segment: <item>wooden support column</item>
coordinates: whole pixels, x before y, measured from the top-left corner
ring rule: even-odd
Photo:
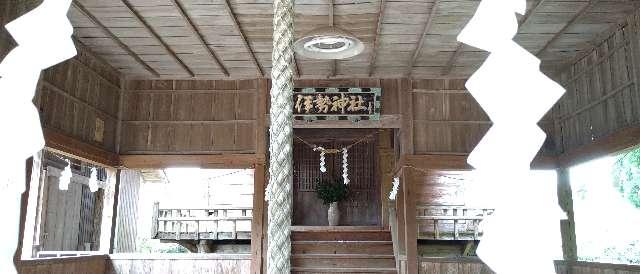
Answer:
[[[402,256],[402,255],[406,255],[405,242],[405,209],[404,211],[405,204],[404,200],[405,194],[404,190],[405,186],[405,182],[403,180],[402,175],[400,178],[400,188],[397,194],[396,204],[397,224],[397,230],[398,234],[397,236],[398,250],[398,254]]]
[[[557,169],[558,183],[557,191],[559,204],[563,211],[565,211],[568,219],[560,221],[560,226],[562,238],[562,242],[563,256],[565,261],[577,261],[577,249],[575,229],[575,223],[573,205],[571,184],[570,186],[569,169],[561,168]]]
[[[254,183],[253,206],[252,213],[251,236],[251,274],[258,274],[262,273],[263,236],[263,228],[265,197],[265,166],[262,164],[256,164],[254,171]]]
[[[400,147],[402,155],[411,155],[414,153],[413,136],[413,108],[412,110],[413,102],[413,97],[411,84],[411,80],[407,79],[402,79],[397,82],[399,91],[398,93],[401,110],[402,117],[400,133],[401,135],[401,147]]]
[[[405,234],[405,244],[407,263],[407,273],[418,273],[417,242],[416,206],[415,195],[412,184],[412,169],[405,168],[402,173],[402,179],[404,198],[404,219],[405,224],[404,228]]]
[[[112,210],[111,231],[111,235],[109,245],[109,254],[113,254],[115,250],[115,241],[117,236],[116,234],[117,230],[118,210],[120,190],[121,175],[121,171],[119,168],[116,173],[116,182],[114,190],[114,200]]]

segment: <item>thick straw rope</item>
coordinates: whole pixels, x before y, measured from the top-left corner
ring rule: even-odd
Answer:
[[[293,118],[293,104],[291,98],[293,94],[293,60],[294,56],[293,49],[294,35],[293,12],[294,0],[274,0],[274,17],[273,50],[272,57],[273,65],[271,73],[272,79],[270,119],[270,150],[269,183],[267,192],[268,206],[268,237],[267,270],[269,274],[281,274],[290,273],[290,257],[291,253],[290,232],[292,209],[292,178],[293,170],[292,166]]]

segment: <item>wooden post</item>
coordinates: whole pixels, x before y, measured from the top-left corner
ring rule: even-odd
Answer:
[[[407,262],[407,273],[418,273],[417,235],[416,208],[415,194],[413,190],[413,185],[411,173],[411,169],[404,169],[402,173],[402,178],[404,198],[405,234],[405,243]]]
[[[157,236],[158,232],[159,222],[158,224],[159,210],[159,202],[157,201],[155,201],[153,205],[152,219],[151,237],[153,238]]]
[[[414,153],[413,134],[413,112],[412,108],[413,102],[413,95],[411,89],[411,80],[407,79],[402,79],[397,81],[399,92],[398,91],[399,100],[401,108],[402,120],[402,126],[400,130],[401,138],[401,145],[400,149],[402,155],[411,155]]]
[[[262,273],[263,236],[264,205],[265,203],[265,167],[262,163],[255,166],[254,173],[254,188],[253,201],[251,231],[251,274],[258,274]],[[243,213],[247,211],[243,211]]]
[[[391,233],[392,238],[393,252],[396,264],[396,270],[399,270],[399,262],[400,262],[398,246],[398,225],[396,207],[395,203],[391,202],[390,201],[388,205],[389,219],[389,225]]]
[[[559,204],[563,211],[565,211],[567,215],[567,219],[560,222],[560,226],[562,237],[562,242],[563,256],[565,261],[577,261],[577,249],[575,229],[575,225],[573,205],[571,185],[570,184],[569,171],[564,168],[557,169],[558,184],[557,188]]]
[[[400,187],[397,195],[396,204],[396,209],[398,229],[397,228],[398,234],[398,250],[400,255],[406,255],[405,242],[405,209],[404,211],[405,205],[404,199],[405,195],[404,188],[406,187],[404,180],[401,175],[400,180]]]
[[[121,177],[121,171],[119,168],[116,173],[116,182],[114,192],[114,199],[112,211],[111,236],[109,245],[109,254],[113,254],[115,250],[115,243],[117,235],[116,236],[117,226],[118,209],[120,189]]]

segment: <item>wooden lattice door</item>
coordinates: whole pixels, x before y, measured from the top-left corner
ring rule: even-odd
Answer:
[[[339,204],[340,212],[340,225],[347,226],[373,226],[380,225],[380,185],[377,176],[377,136],[373,135],[367,140],[350,148],[348,162],[350,183],[349,188],[350,193],[348,199]],[[293,225],[319,226],[327,225],[327,212],[328,206],[323,204],[316,196],[315,190],[318,180],[330,176],[337,178],[342,177],[342,154],[326,155],[326,173],[321,173],[319,169],[319,153],[298,139],[294,143],[294,216]],[[354,130],[344,131],[332,129],[325,131],[311,130],[297,131],[296,135],[313,144],[327,148],[340,148],[350,145],[362,137],[372,133],[371,131],[361,130]]]

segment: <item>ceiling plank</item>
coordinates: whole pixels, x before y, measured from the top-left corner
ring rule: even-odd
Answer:
[[[191,77],[195,77],[194,73],[177,55],[170,47],[161,37],[145,20],[136,10],[130,3],[128,0],[121,0],[122,2],[130,12],[146,29],[162,46],[174,59]]]
[[[434,18],[437,11],[437,7],[441,0],[435,0],[432,5],[427,20],[424,25],[422,33],[413,52],[413,54],[407,69],[407,73],[409,78],[411,78],[413,72],[413,68],[420,54],[427,34],[429,30]]]
[[[230,75],[226,67],[224,66],[219,57],[216,53],[206,42],[202,34],[191,18],[186,11],[182,4],[177,0],[170,0],[171,2],[176,8],[181,15],[184,20],[185,20],[195,36],[196,36],[202,45],[209,53],[214,60],[225,76],[229,77]]]
[[[519,22],[519,25],[518,30],[520,30],[524,24],[526,24],[530,18],[538,9],[538,8],[542,6],[542,4],[547,0],[540,0],[528,11],[527,11],[525,15],[524,15]]]
[[[548,50],[550,46],[558,40],[577,20],[596,4],[601,0],[591,0],[591,1],[582,7],[561,30],[554,35],[544,46],[544,47],[535,54],[538,58],[543,53]]]
[[[380,34],[382,26],[386,0],[380,0],[380,2],[378,10],[379,10],[377,18],[377,25],[373,43],[372,52],[370,56],[369,67],[369,71],[368,73],[369,77],[372,77],[375,69],[376,60],[377,56],[377,49],[380,37]]]
[[[159,73],[143,60],[125,44],[113,33],[103,24],[89,11],[80,3],[74,0],[72,3],[75,8],[86,17],[94,24],[99,27],[102,31],[104,33],[108,36],[126,52],[130,56],[156,78],[160,77]]]
[[[458,42],[455,52],[451,56],[446,65],[442,73],[442,76],[446,76],[450,74],[457,60],[462,53],[464,47],[463,43]],[[519,22],[518,30],[520,30],[524,24],[528,22],[532,14],[534,14],[537,10],[546,0],[539,0],[534,6],[526,12]]]
[[[234,11],[233,10],[228,0],[221,1],[224,3],[226,11],[231,18],[234,24],[234,26],[238,32],[245,46],[251,57],[251,59],[255,66],[258,72],[259,76],[266,77],[264,70],[261,65],[258,61],[256,57],[254,52],[250,46],[247,39]]]

